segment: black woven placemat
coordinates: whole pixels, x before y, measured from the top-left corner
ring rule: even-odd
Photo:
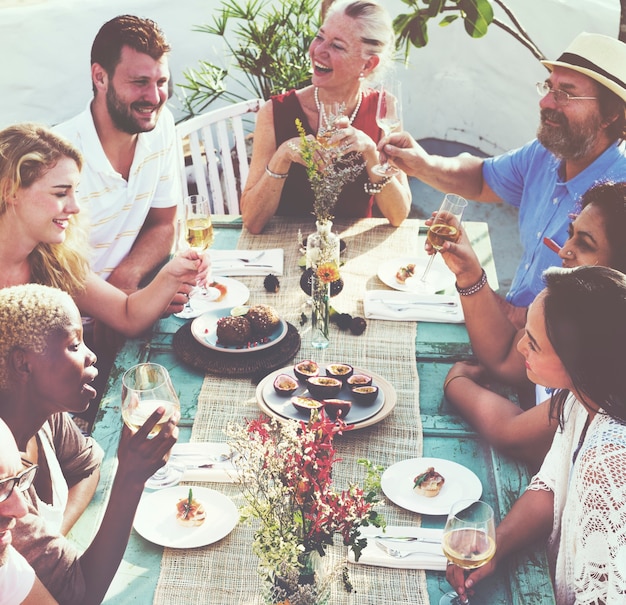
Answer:
[[[297,354],[300,348],[301,342],[300,334],[295,326],[287,322],[288,329],[286,336],[275,345],[257,352],[250,352],[242,354],[225,353],[208,348],[200,344],[193,336],[191,332],[191,322],[187,322],[173,335],[173,348],[178,357],[184,362],[193,367],[214,375],[239,376],[263,376],[276,369],[282,367]]]

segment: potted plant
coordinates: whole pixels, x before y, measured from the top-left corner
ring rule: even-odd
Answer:
[[[242,85],[254,97],[267,99],[272,95],[294,88],[302,88],[310,83],[310,61],[307,50],[320,25],[319,0],[301,0],[268,4],[265,0],[247,0],[241,3],[234,0],[225,0],[211,23],[196,27],[194,31],[203,32],[222,39],[226,47],[226,53],[233,63],[224,66],[201,60],[199,69],[189,69],[184,72],[185,82],[179,85],[183,92],[182,104],[191,116],[202,113],[210,104],[219,99],[231,102],[246,98],[235,89]]]

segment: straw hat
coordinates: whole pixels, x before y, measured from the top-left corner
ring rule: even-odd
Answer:
[[[616,94],[626,102],[626,44],[615,38],[599,34],[580,33],[571,43],[562,55],[556,61],[542,61],[540,62],[551,70],[556,66],[568,68],[586,75],[598,82]]]

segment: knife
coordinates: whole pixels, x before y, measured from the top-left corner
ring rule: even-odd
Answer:
[[[275,266],[271,264],[266,264],[244,263],[243,261],[239,261],[235,260],[223,261],[218,260],[211,263],[212,267],[218,269],[241,268],[253,267],[264,268],[272,268]]]
[[[407,536],[396,536],[378,535],[374,538],[383,540],[401,542],[418,542],[436,544],[441,544],[441,539],[431,539],[423,537]]]
[[[374,299],[374,298],[370,300],[373,302],[378,302],[382,303],[386,305],[399,306],[425,305],[434,306],[455,307],[459,304],[455,301],[407,301],[400,299],[384,299],[380,298]]]

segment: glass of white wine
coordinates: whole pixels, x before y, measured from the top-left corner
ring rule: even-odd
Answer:
[[[496,551],[495,527],[494,512],[491,506],[484,501],[462,500],[453,504],[447,518],[446,524],[443,531],[442,546],[444,553],[449,561],[462,568],[468,570],[475,569],[484,565],[492,559]],[[462,601],[457,593],[453,591],[443,595],[438,605],[469,605],[469,600]]]
[[[376,116],[376,121],[386,137],[387,136],[401,127],[402,112],[401,107],[401,82],[396,79],[392,79],[382,84],[379,93]],[[379,176],[384,177],[390,177],[399,173],[399,169],[393,166],[387,160],[372,167],[372,171]]]
[[[344,117],[345,105],[337,102],[320,103],[318,111],[318,127],[316,136],[317,140],[325,150],[330,150],[338,146],[338,143],[331,143],[331,139],[338,131],[337,122]]]
[[[191,195],[186,197],[184,201],[185,221],[186,239],[190,248],[200,253],[204,252],[214,244],[214,231],[211,218],[209,201],[203,195]],[[216,300],[222,293],[216,288],[209,286],[197,289],[193,294],[201,296],[205,302]]]
[[[446,241],[455,243],[459,239],[461,234],[460,229],[463,213],[467,205],[467,200],[455,194],[446,194],[440,207],[432,221],[428,231],[427,238],[428,241],[436,251],[440,251]],[[425,286],[436,252],[429,257],[429,259],[423,274],[420,279],[421,284]]]
[[[122,401],[121,406],[124,423],[133,431],[137,431],[158,407],[163,407],[165,411],[164,415],[148,435],[153,437],[159,433],[164,425],[180,407],[179,400],[173,386],[167,369],[159,364],[151,363],[142,363],[132,367],[125,372],[122,379]],[[184,467],[169,462],[146,481],[146,488],[155,489],[176,485],[180,480],[184,472]]]

